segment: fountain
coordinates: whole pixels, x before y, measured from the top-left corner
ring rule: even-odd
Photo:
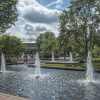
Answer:
[[[36,67],[35,72],[35,77],[40,77],[41,74],[40,69],[40,64],[39,55],[40,54],[36,53],[36,57],[35,64]]]
[[[88,82],[92,82],[93,80],[93,73],[92,60],[92,56],[90,50],[89,52],[90,42],[89,40],[88,45],[88,52],[87,59],[86,68],[87,66],[86,75],[86,79]],[[87,26],[87,39],[90,39],[90,28],[91,27]]]
[[[93,80],[93,71],[92,60],[92,56],[90,51],[89,50],[87,58],[87,62],[86,65],[87,65],[86,78],[87,81],[92,82]]]
[[[6,68],[5,67],[5,58],[3,53],[2,52],[1,61],[1,72],[3,72],[4,73]]]
[[[72,52],[70,52],[70,62],[73,62],[73,59]]]
[[[87,70],[86,68],[86,79],[84,80],[78,80],[79,83],[85,83],[83,84],[87,85],[91,83],[96,84],[100,84],[100,81],[98,80],[94,80],[94,78],[93,71],[94,73],[92,62],[92,56],[90,51],[88,51],[87,59],[86,66]]]

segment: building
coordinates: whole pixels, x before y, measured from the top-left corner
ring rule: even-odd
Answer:
[[[37,51],[37,47],[36,42],[23,42],[26,46],[26,48],[25,52],[18,57],[17,56],[17,61],[15,62],[22,63],[34,63],[35,61],[35,55]]]
[[[27,58],[35,58],[35,55],[37,51],[37,47],[36,42],[24,42],[24,43],[26,46],[26,50],[24,56]]]
[[[37,51],[37,47],[36,42],[24,42],[22,43],[26,45],[26,49],[24,53],[22,53],[19,55],[14,55],[11,60],[12,62],[17,63],[34,63],[35,61],[35,55]]]

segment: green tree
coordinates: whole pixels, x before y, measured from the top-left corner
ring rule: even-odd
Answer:
[[[36,42],[38,47],[39,52],[41,52],[45,54],[51,54],[51,52],[56,52],[58,50],[57,45],[58,47],[57,40],[55,37],[53,32],[46,32],[43,34],[39,34],[41,35],[37,38]]]
[[[74,20],[72,18],[72,16],[69,11],[65,11],[67,10],[63,11],[63,12],[59,17],[59,23],[60,23],[59,27],[60,33],[58,39],[59,37],[60,50],[63,52],[64,56],[64,60],[66,57],[66,53],[75,51],[77,47],[77,43],[75,41],[75,37],[73,33],[77,32],[76,31],[73,27],[72,29],[72,23],[71,25],[70,20]]]
[[[98,0],[74,0],[76,1],[72,1],[72,4],[70,8],[71,10],[72,13],[73,11],[74,18],[75,20],[73,24],[74,24],[76,20],[77,24],[77,26],[76,24],[78,30],[81,34],[82,35],[81,38],[83,41],[85,52],[86,56],[87,54],[88,51],[92,51],[94,46],[96,43],[94,42],[95,36],[97,39],[98,35],[96,34],[99,34],[100,35],[96,30],[98,29],[100,20],[99,14],[100,12],[96,9],[98,9],[98,3],[100,6],[100,1],[97,3]],[[79,28],[81,29],[78,29]]]
[[[60,34],[61,36],[59,37],[66,38],[61,40],[62,41],[63,41],[65,40],[68,46],[68,44],[72,46],[71,38],[69,37],[73,37],[74,43],[75,41],[79,49],[84,51],[86,56],[88,51],[92,51],[97,42],[94,42],[96,38],[96,41],[99,41],[98,36],[100,36],[100,32],[98,30],[100,19],[99,15],[100,13],[100,1],[98,0],[72,0],[71,3],[71,5],[68,10],[63,12],[60,16]],[[71,34],[69,34],[70,32],[68,31],[71,31]],[[69,38],[71,41],[68,41]]]
[[[0,53],[2,54],[3,53],[5,55],[6,59],[10,59],[15,56],[19,55],[25,51],[26,46],[22,43],[20,39],[14,36],[3,35],[1,36],[0,37]]]
[[[18,13],[16,8],[17,0],[0,0],[0,33],[4,33],[7,29],[11,27],[12,23],[13,25],[16,20]]]

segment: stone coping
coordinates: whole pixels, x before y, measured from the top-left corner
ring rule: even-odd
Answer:
[[[0,100],[29,100],[24,98],[23,98],[15,96],[10,95],[8,94],[0,93]]]
[[[51,66],[45,67],[47,66],[41,66],[41,68],[54,69],[69,70],[78,71],[86,71],[86,69],[84,68],[79,68],[75,67],[77,68],[73,67],[63,67]],[[94,69],[94,72],[100,73],[100,69]]]

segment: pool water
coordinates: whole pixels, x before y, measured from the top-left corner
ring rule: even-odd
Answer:
[[[6,66],[8,71],[8,72],[4,73],[6,74],[0,73],[0,92],[1,92],[17,96],[24,97],[30,100],[100,100],[100,81],[99,83],[100,77],[100,73],[96,73],[94,74],[95,80],[99,81],[96,83],[91,83],[85,84],[87,83],[83,82],[85,78],[85,72],[83,71],[74,71],[66,70],[41,68],[41,77],[39,78],[34,78],[35,68],[27,67],[23,65],[8,65],[10,66]]]

